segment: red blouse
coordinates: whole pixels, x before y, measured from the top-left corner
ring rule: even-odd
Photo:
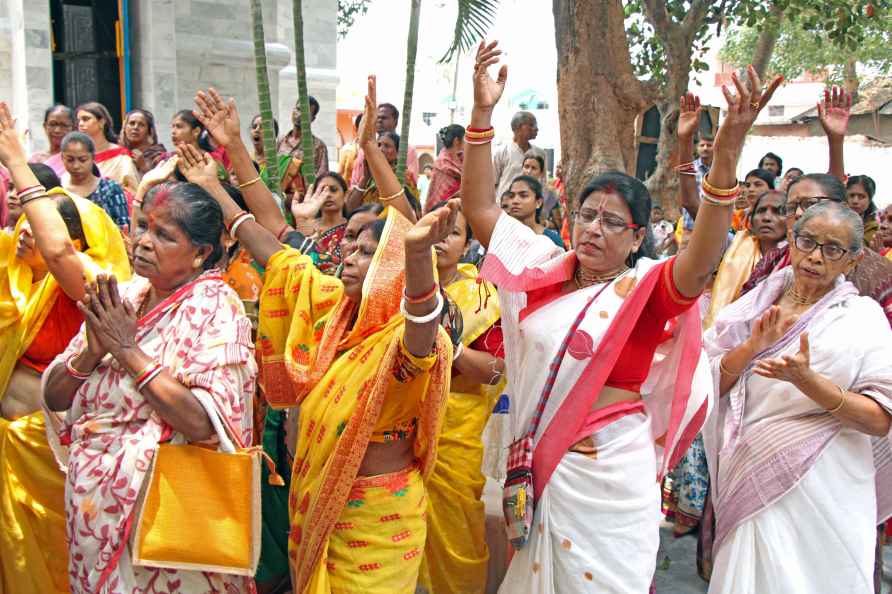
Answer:
[[[74,301],[59,289],[59,294],[39,331],[26,351],[20,358],[21,363],[39,373],[43,373],[56,356],[64,350],[79,330],[84,318]]]

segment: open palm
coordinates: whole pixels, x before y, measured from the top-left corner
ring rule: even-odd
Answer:
[[[691,93],[687,93],[680,98],[679,107],[680,111],[678,121],[677,133],[680,138],[690,138],[694,136],[698,129],[701,109],[700,100],[697,96]]]
[[[240,138],[240,124],[239,117],[234,100],[225,101],[215,89],[211,88],[206,92],[198,91],[194,100],[198,109],[194,112],[196,116],[219,145],[226,147]]]
[[[481,42],[477,51],[473,82],[474,86],[474,103],[476,107],[490,109],[494,107],[499,100],[504,90],[507,79],[507,65],[502,65],[499,70],[497,79],[493,79],[488,72],[488,67],[497,63],[502,52],[497,48],[498,42],[493,42],[487,45]]]
[[[821,125],[827,136],[836,137],[844,137],[847,131],[853,97],[842,88],[833,85],[832,89],[825,89],[823,100],[817,104],[819,118]]]

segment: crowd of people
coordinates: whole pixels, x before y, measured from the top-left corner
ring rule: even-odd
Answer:
[[[109,111],[98,103],[49,107],[43,120],[49,151],[27,155],[7,104],[0,102],[0,417],[0,594],[388,593],[653,593],[661,519],[672,522],[676,536],[698,538],[697,568],[712,594],[879,592],[885,520],[892,514],[892,370],[892,208],[878,209],[875,182],[866,174],[846,176],[843,150],[852,97],[834,87],[818,103],[831,161],[828,173],[790,167],[770,151],[738,182],[739,155],[751,127],[782,81],[763,82],[752,68],[723,90],[727,110],[714,136],[701,131],[700,100],[689,92],[679,99],[675,165],[679,195],[651,194],[641,181],[617,170],[600,173],[571,193],[559,173],[551,182],[534,114],[519,111],[511,120],[512,140],[494,149],[493,113],[508,79],[496,42],[478,47],[473,76],[474,102],[469,124],[444,127],[437,161],[422,171],[412,146],[403,180],[397,174],[399,110],[378,100],[372,75],[353,144],[343,147],[334,172],[324,142],[313,135],[314,184],[301,177],[302,135],[321,109],[312,97],[308,119],[298,104],[273,156],[264,154],[261,117],[243,120],[235,103],[209,88],[171,119],[171,152],[160,141],[151,111],[131,110],[117,135]],[[228,558],[214,563],[181,546],[175,525],[150,542],[145,530],[162,530],[165,507],[198,495],[177,492],[157,509],[157,475],[173,444],[260,456],[260,486],[231,482],[213,487],[234,494],[259,490],[251,527],[228,524],[209,512],[203,539],[251,532],[247,570]],[[501,488],[502,510],[486,509],[486,484]],[[186,479],[198,469],[167,464],[165,472]],[[281,171],[278,187],[269,181],[273,161]],[[167,557],[147,561],[150,544]]]

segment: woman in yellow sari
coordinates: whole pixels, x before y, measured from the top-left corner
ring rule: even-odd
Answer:
[[[438,276],[451,302],[447,324],[455,344],[451,388],[438,447],[438,458],[427,486],[428,501],[428,535],[419,583],[431,594],[484,592],[487,580],[488,550],[485,535],[485,511],[481,497],[486,480],[481,469],[484,457],[482,435],[498,396],[504,369],[504,355],[498,298],[494,286],[478,278],[477,267],[459,262],[473,238],[463,214],[459,213],[451,233],[436,246]]]
[[[320,274],[307,256],[278,242],[271,230],[285,227],[283,217],[265,186],[255,183],[244,187],[244,197],[257,219],[240,211],[213,179],[202,156],[187,146],[181,153],[187,178],[203,185],[220,202],[231,231],[267,271],[261,299],[258,349],[261,366],[261,386],[271,406],[281,408],[300,405],[299,428],[289,499],[291,523],[289,554],[294,593],[363,592],[414,593],[426,536],[426,498],[423,480],[432,471],[449,383],[449,365],[453,351],[447,333],[439,325],[444,301],[434,277],[431,248],[452,230],[458,203],[431,214],[414,225],[393,210],[360,232],[356,249],[346,259],[340,280]],[[236,109],[213,91],[195,97],[203,120],[218,143],[227,148],[240,179],[251,160],[240,138]],[[374,80],[369,80],[369,95],[374,98]],[[387,185],[399,183],[393,178],[381,178]]]
[[[83,297],[84,276],[91,276],[101,269],[128,278],[130,269],[120,232],[101,207],[58,189],[50,193],[51,199],[36,199],[28,189],[38,185],[13,129],[0,131],[0,160],[8,168],[19,192],[27,219],[21,217],[12,236],[0,236],[0,345],[0,408],[4,414],[0,422],[0,594],[46,594],[68,592],[67,557],[64,520],[64,476],[48,442],[44,414],[39,411],[40,373],[65,347],[80,326],[82,317],[74,302]],[[0,103],[0,118],[9,116],[7,107]]]

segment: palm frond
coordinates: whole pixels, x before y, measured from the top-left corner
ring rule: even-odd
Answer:
[[[444,63],[451,61],[456,53],[468,51],[483,38],[495,19],[497,10],[498,0],[457,0],[458,8],[458,14],[456,20],[452,44],[440,61]]]

